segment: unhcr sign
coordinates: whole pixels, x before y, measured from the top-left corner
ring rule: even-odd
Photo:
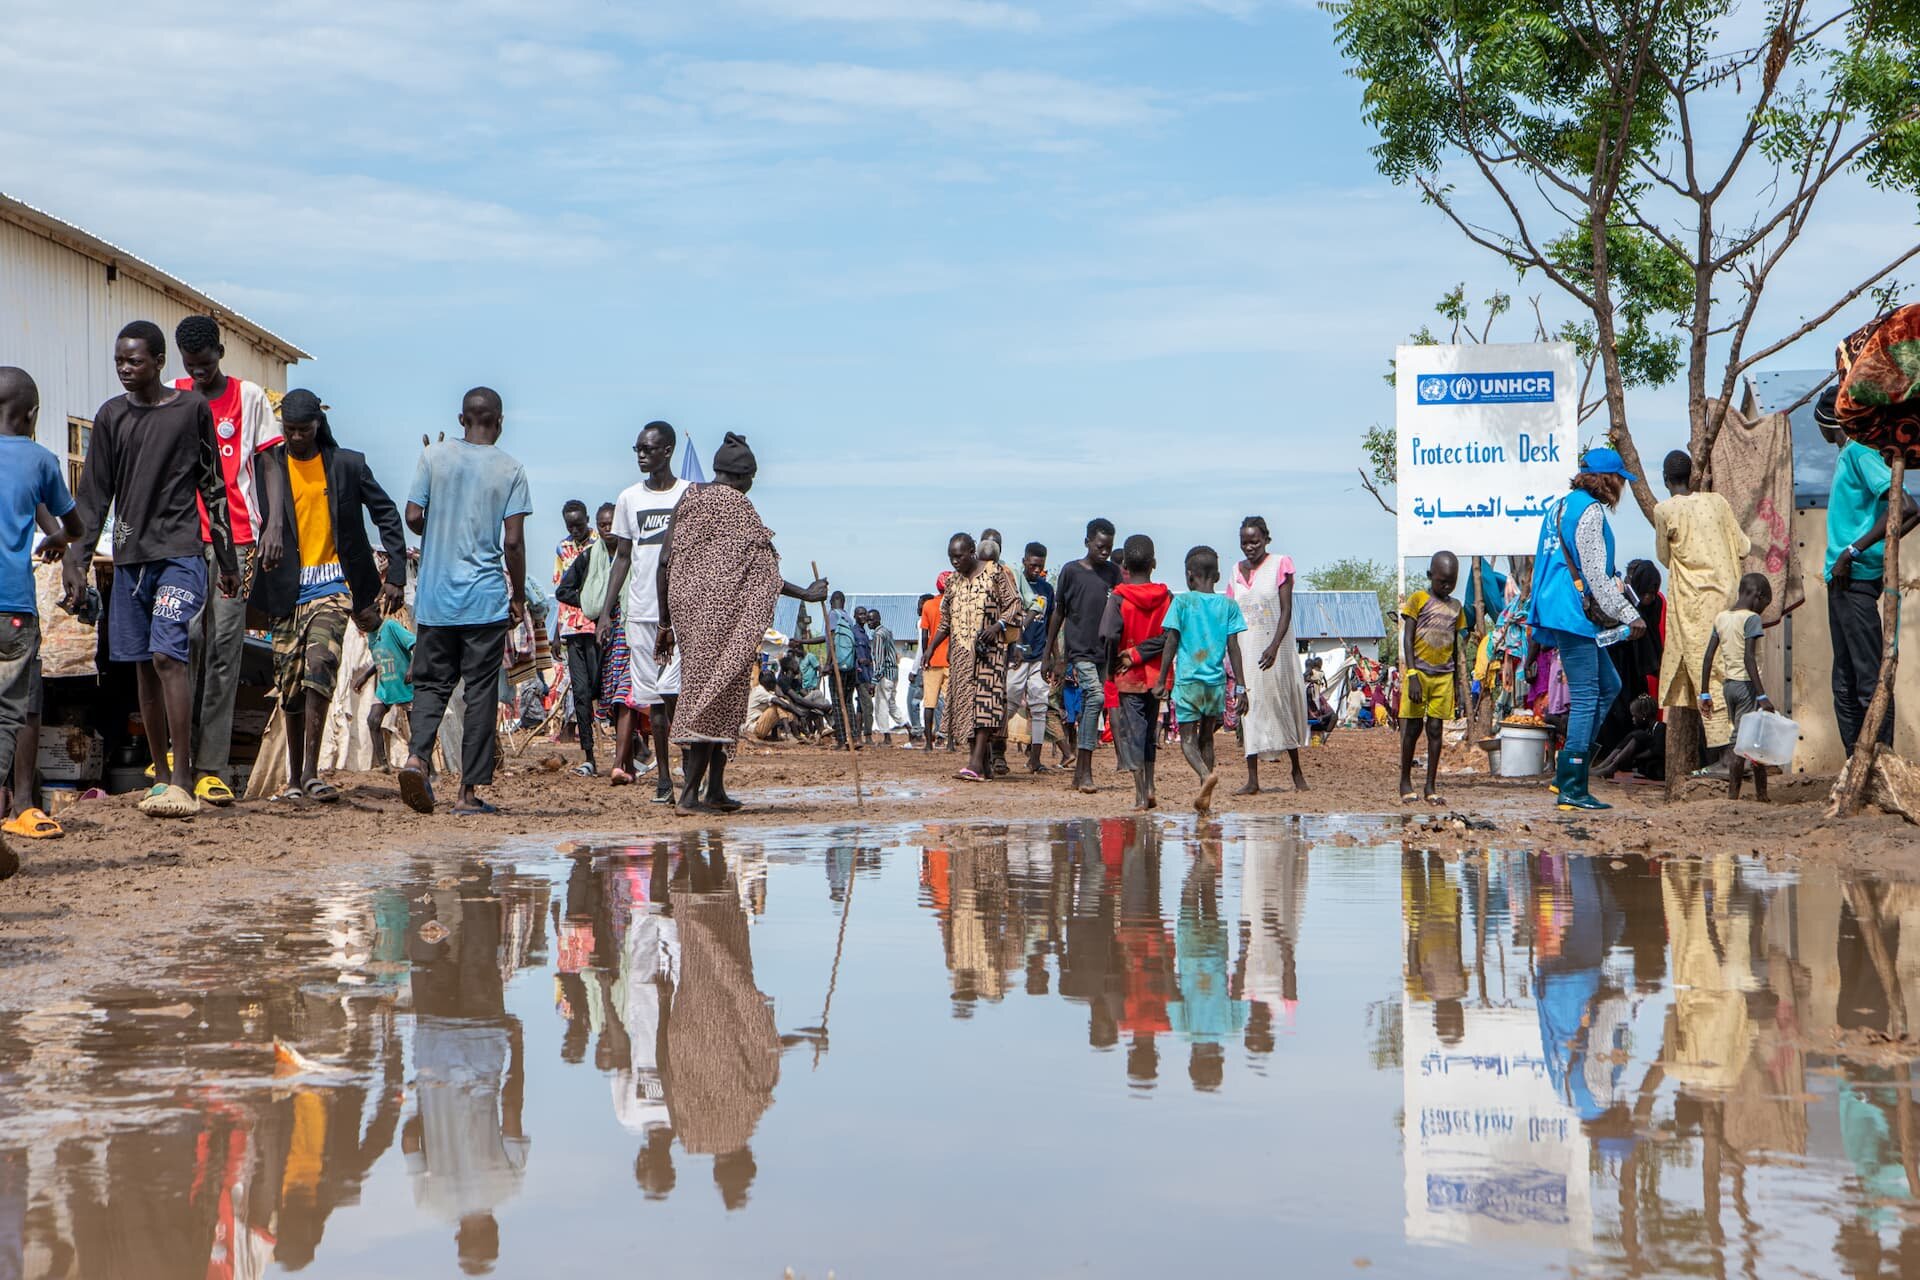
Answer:
[[[1396,352],[1398,530],[1401,557],[1430,555],[1443,549],[1466,555],[1533,554],[1544,513],[1565,491],[1577,464],[1577,382],[1571,345],[1563,343],[1404,346]]]
[[[1530,372],[1445,375],[1437,374],[1419,378],[1417,386],[1418,404],[1444,406],[1485,404],[1552,403],[1555,397],[1555,376],[1551,370]]]

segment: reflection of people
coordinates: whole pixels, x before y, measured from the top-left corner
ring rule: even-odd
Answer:
[[[1750,964],[1752,925],[1751,895],[1737,892],[1735,863],[1731,857],[1720,853],[1707,862],[1676,860],[1663,865],[1663,897],[1672,958],[1675,997],[1666,1055],[1668,1076],[1694,1091],[1718,1091],[1732,1088],[1747,1060],[1755,1033],[1746,995],[1757,987]]]
[[[1556,1091],[1584,1121],[1594,1121],[1611,1105],[1624,1064],[1615,1057],[1625,1031],[1624,994],[1604,988],[1603,968],[1607,954],[1623,933],[1623,919],[1595,859],[1542,853],[1533,860],[1534,917],[1543,933],[1535,953],[1534,980],[1543,1055]]]
[[[1253,1047],[1257,1022],[1268,1036],[1272,1027],[1291,1028],[1299,997],[1295,961],[1307,891],[1308,863],[1305,844],[1298,835],[1249,835],[1244,843],[1240,907],[1241,952],[1236,993],[1249,1002],[1249,1048]]]
[[[728,1209],[744,1206],[755,1169],[748,1144],[761,1115],[770,1106],[779,1071],[779,1041],[769,1001],[755,986],[748,923],[736,882],[717,843],[707,850],[689,849],[668,895],[680,943],[680,970],[661,1042],[660,1072],[669,1117],[684,1151],[715,1156],[714,1176]]]
[[[1190,1043],[1189,1076],[1195,1089],[1216,1090],[1223,1081],[1225,1043],[1247,1023],[1247,1002],[1233,997],[1229,980],[1228,933],[1219,913],[1219,863],[1217,849],[1193,858],[1183,885],[1176,937],[1176,965],[1179,999],[1171,1011],[1172,1029],[1183,1035]]]
[[[487,1271],[499,1256],[499,1235],[493,1212],[520,1190],[530,1143],[522,1128],[524,1065],[521,1024],[505,1012],[503,977],[497,961],[502,949],[503,899],[496,896],[493,870],[481,862],[466,865],[458,891],[436,890],[425,909],[449,933],[434,944],[421,937],[422,919],[410,931],[414,956],[412,991],[416,1015],[413,1046],[417,1111],[403,1129],[402,1142],[418,1208],[455,1223],[460,1266],[471,1275]]]
[[[1403,914],[1406,930],[1405,984],[1412,999],[1433,1001],[1435,1033],[1447,1044],[1457,1043],[1464,1035],[1464,998],[1468,991],[1467,975],[1461,959],[1462,901],[1458,887],[1447,878],[1445,863],[1438,854],[1403,853],[1402,858]]]

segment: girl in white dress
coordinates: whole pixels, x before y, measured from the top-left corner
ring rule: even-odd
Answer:
[[[1293,622],[1295,574],[1291,558],[1270,554],[1270,533],[1264,518],[1252,515],[1242,522],[1239,541],[1245,558],[1237,563],[1227,595],[1239,603],[1248,629],[1242,643],[1242,652],[1251,656],[1252,670],[1235,673],[1242,685],[1241,706],[1243,742],[1247,763],[1247,783],[1235,795],[1259,794],[1259,760],[1277,760],[1282,751],[1290,755],[1294,790],[1308,790],[1298,753],[1309,740],[1304,682],[1298,661]]]

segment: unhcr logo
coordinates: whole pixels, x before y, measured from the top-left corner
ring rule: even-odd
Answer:
[[[1553,371],[1480,373],[1452,375],[1424,375],[1417,380],[1416,393],[1419,403],[1427,405],[1456,406],[1486,404],[1551,403],[1556,397]]]

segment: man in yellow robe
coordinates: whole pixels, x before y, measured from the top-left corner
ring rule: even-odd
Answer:
[[[1653,517],[1657,560],[1668,569],[1666,634],[1659,682],[1661,706],[1698,710],[1701,690],[1695,687],[1716,616],[1731,607],[1751,543],[1725,498],[1717,493],[1692,491],[1692,459],[1683,451],[1673,451],[1663,463],[1663,478],[1671,496],[1656,506]],[[1731,742],[1731,726],[1724,709],[1724,698],[1714,697],[1714,713],[1705,720],[1705,743],[1712,748]]]

